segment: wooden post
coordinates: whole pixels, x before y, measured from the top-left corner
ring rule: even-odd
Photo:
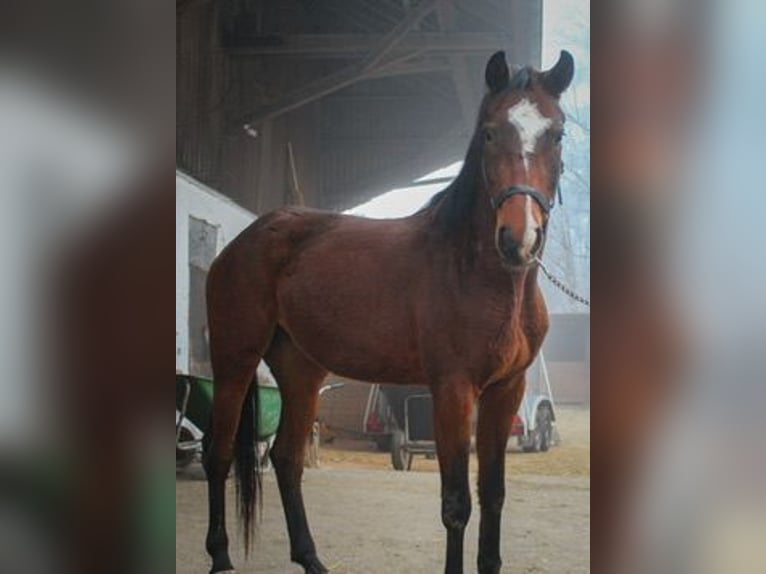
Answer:
[[[288,168],[290,172],[290,189],[293,202],[297,205],[304,207],[306,206],[305,198],[300,188],[298,178],[293,149],[291,141],[288,141],[287,145],[288,159]]]

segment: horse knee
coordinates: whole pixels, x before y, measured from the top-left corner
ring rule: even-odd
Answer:
[[[457,529],[461,530],[465,528],[471,515],[471,502],[469,490],[461,491],[454,490],[445,492],[442,497],[442,521],[445,527],[449,530]]]

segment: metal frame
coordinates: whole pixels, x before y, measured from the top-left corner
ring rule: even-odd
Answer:
[[[420,394],[411,395],[404,400],[404,420],[405,426],[404,430],[405,436],[405,441],[404,445],[411,454],[434,454],[436,450],[435,440],[410,440],[410,431],[409,404],[412,399],[428,399],[432,401],[432,395],[429,393],[422,393]]]
[[[192,459],[183,464],[177,465],[177,469],[186,466],[201,454],[202,450],[202,440],[204,433],[191,421],[186,416],[188,406],[189,398],[191,394],[192,384],[190,377],[186,376],[182,379],[184,387],[180,409],[176,409],[176,447],[177,451],[192,452]],[[181,441],[181,433],[183,429],[187,429],[192,436],[192,440],[185,441]]]
[[[518,412],[517,414],[522,420],[524,428],[524,433],[516,436],[519,446],[528,446],[532,438],[532,434],[536,429],[537,422],[536,417],[538,408],[544,403],[549,403],[551,408],[552,416],[551,420],[553,445],[560,443],[560,437],[556,420],[556,413],[557,409],[554,400],[546,363],[543,351],[541,350],[537,359],[544,385],[542,392],[532,391],[527,387]]]

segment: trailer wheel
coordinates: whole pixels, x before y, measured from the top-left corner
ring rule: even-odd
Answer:
[[[392,464],[395,470],[402,471],[411,469],[413,454],[406,448],[404,431],[399,430],[395,430],[391,435],[391,456]]]
[[[528,453],[535,452],[545,452],[549,450],[552,442],[552,413],[549,405],[540,405],[536,411],[535,428],[529,440],[523,448],[523,451]]]
[[[539,451],[544,452],[548,451],[552,442],[552,413],[550,407],[547,405],[543,405],[538,409],[537,418],[538,416]]]

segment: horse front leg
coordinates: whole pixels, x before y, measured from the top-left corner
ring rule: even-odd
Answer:
[[[442,521],[447,531],[447,541],[445,574],[463,574],[463,549],[464,531],[471,513],[471,504],[468,474],[468,465],[470,452],[471,416],[475,397],[473,387],[468,381],[441,385],[432,389],[434,402],[434,430],[441,477]]]
[[[524,392],[524,379],[521,377],[511,381],[498,382],[485,389],[480,397],[476,445],[479,464],[479,475],[478,488],[481,511],[478,559],[478,574],[499,574],[502,563],[500,555],[500,534],[501,516],[505,498],[505,461],[506,447],[510,431],[512,417],[517,411]]]

